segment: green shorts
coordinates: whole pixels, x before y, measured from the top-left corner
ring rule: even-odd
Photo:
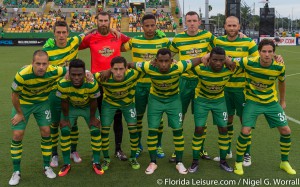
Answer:
[[[151,84],[149,87],[143,86],[139,86],[139,84],[138,83],[136,87],[135,98],[135,102],[137,115],[141,115],[144,114],[148,103],[148,99],[150,91],[150,88]]]
[[[199,82],[197,78],[191,78],[181,77],[180,80],[179,88],[180,90],[180,94],[182,105],[182,110],[183,114],[186,114],[190,101],[192,104],[192,114],[194,114],[193,108],[193,101],[195,97],[195,89],[197,86],[198,82]]]
[[[78,117],[83,117],[89,127],[90,121],[90,107],[89,105],[85,107],[75,107],[71,104],[69,104],[69,118],[71,126],[77,125],[77,121]],[[95,115],[96,118],[100,120],[100,116],[97,108]],[[63,119],[63,114],[61,111],[61,117],[59,118]]]
[[[163,113],[166,112],[168,119],[168,124],[171,128],[176,129],[178,129],[182,127],[182,104],[179,95],[172,96],[172,99],[168,99],[164,102],[151,94],[149,96],[148,107],[148,111],[147,115],[148,121],[148,128],[157,129],[159,128]]]
[[[244,108],[242,122],[242,126],[248,127],[255,128],[255,126],[257,118],[260,114],[264,114],[265,117],[268,123],[270,128],[287,126],[288,124],[284,110],[282,108],[278,102],[274,102],[269,104],[263,104],[248,100]]]
[[[58,124],[61,118],[60,119],[61,115],[61,100],[60,98],[56,96],[56,91],[57,91],[56,89],[52,91],[51,92],[49,96],[50,108],[52,116],[51,115],[52,119],[52,123],[54,124]]]
[[[21,105],[21,109],[25,118],[25,121],[22,121],[20,122],[16,125],[12,125],[11,128],[13,130],[25,130],[27,124],[29,119],[30,115],[33,114],[39,127],[45,126],[49,126],[51,123],[51,113],[49,103],[50,102],[46,101],[44,102],[43,102],[31,105]],[[17,112],[16,111],[14,107],[13,107],[11,115],[11,118],[13,118]]]
[[[245,105],[245,96],[243,92],[243,91],[232,92],[224,91],[225,95],[226,102],[228,114],[230,116],[232,116],[236,114],[237,116],[242,117],[244,105]]]
[[[206,124],[207,119],[209,111],[213,112],[212,113],[213,119],[213,124],[218,126],[219,127],[226,127],[227,125],[228,117],[225,99],[221,99],[210,101],[209,100],[198,97],[194,99],[194,116],[195,126],[198,127],[204,127]]]
[[[110,126],[112,123],[114,119],[115,114],[117,110],[121,110],[124,117],[128,125],[129,124],[136,124],[137,122],[137,118],[136,114],[135,103],[132,103],[126,106],[122,106],[118,107],[119,106],[114,106],[108,103],[104,100],[102,101],[101,114],[101,122],[102,126]]]

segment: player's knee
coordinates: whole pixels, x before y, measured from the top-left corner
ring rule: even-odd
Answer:
[[[202,127],[195,127],[195,134],[202,135],[204,132],[204,128]]]
[[[18,131],[13,131],[13,140],[16,141],[22,141],[24,134],[24,132]]]
[[[251,128],[249,127],[243,127],[242,129],[242,133],[245,135],[249,135],[251,132]]]
[[[285,135],[291,134],[291,128],[290,130],[289,126],[283,126],[285,127],[280,127],[279,130],[280,134]]]
[[[48,126],[42,126],[44,127],[40,127],[40,132],[42,137],[46,137],[50,136],[51,132],[50,134],[50,127]]]
[[[218,129],[219,133],[224,134],[228,133],[227,132],[227,127],[218,127]]]

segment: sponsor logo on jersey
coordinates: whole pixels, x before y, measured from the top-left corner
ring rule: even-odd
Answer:
[[[104,47],[103,49],[98,51],[100,55],[101,54],[103,56],[107,57],[111,56],[114,52],[116,50],[112,49],[108,48],[110,47]]]
[[[267,86],[269,85],[258,82],[256,82],[252,80],[250,83],[254,86],[256,86],[254,87],[258,90],[263,90],[267,88],[269,87]]]
[[[143,60],[148,61],[152,60],[153,58],[154,60],[155,54],[147,53],[146,53],[142,55]]]
[[[202,50],[198,48],[193,48],[187,51],[187,55],[189,55],[193,57],[195,57],[199,55],[201,52],[202,54]]]

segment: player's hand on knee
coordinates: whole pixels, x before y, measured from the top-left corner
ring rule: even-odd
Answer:
[[[66,120],[64,119],[60,121],[60,127],[61,129],[67,126],[69,126],[71,129],[71,125],[69,120]]]
[[[18,124],[19,122],[24,121],[25,121],[25,118],[23,114],[17,114],[19,113],[15,114],[15,115],[11,120],[11,121],[14,126]]]

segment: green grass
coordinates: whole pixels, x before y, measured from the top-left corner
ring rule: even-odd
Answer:
[[[214,180],[228,179],[233,180],[238,184],[239,179],[248,179],[254,180],[263,179],[269,179],[271,183],[273,179],[292,179],[299,178],[299,174],[294,176],[289,175],[279,169],[280,158],[279,135],[277,129],[270,129],[267,124],[265,119],[261,116],[257,122],[256,128],[253,132],[252,145],[252,153],[253,163],[251,167],[245,168],[245,174],[241,177],[231,173],[227,173],[219,169],[218,163],[211,161],[205,161],[201,160],[200,165],[201,167],[197,173],[185,175],[179,175],[175,168],[175,164],[168,163],[168,158],[173,151],[171,129],[165,125],[163,140],[163,147],[167,157],[163,159],[158,159],[158,170],[152,175],[148,176],[144,172],[149,162],[149,157],[146,151],[146,132],[147,128],[143,128],[143,144],[145,149],[140,158],[138,159],[141,165],[140,170],[133,170],[128,163],[120,161],[113,157],[114,149],[114,137],[110,136],[111,143],[110,150],[112,161],[110,169],[102,176],[98,176],[92,172],[91,161],[90,138],[87,126],[82,120],[79,120],[79,128],[80,130],[78,150],[84,162],[78,164],[72,164],[72,169],[66,177],[58,177],[52,180],[45,177],[42,173],[42,158],[40,148],[40,136],[36,123],[32,117],[28,124],[23,142],[23,150],[21,167],[22,171],[22,177],[19,186],[92,186],[96,185],[100,186],[157,186],[157,179],[183,180],[191,185],[192,179],[197,180],[211,179]],[[12,106],[10,96],[11,92],[10,87],[15,74],[23,65],[31,63],[33,51],[39,48],[33,47],[0,47],[1,60],[0,67],[2,71],[0,75],[1,82],[0,87],[1,92],[0,96],[1,116],[0,121],[1,125],[0,136],[0,186],[7,186],[9,180],[12,172],[12,164],[10,158],[10,143],[11,139],[10,118],[10,114]],[[287,103],[286,114],[291,117],[300,120],[299,113],[299,108],[300,102],[299,97],[300,89],[299,84],[300,78],[300,74],[292,76],[287,76]],[[286,65],[286,75],[300,73],[300,63],[298,62],[299,46],[294,47],[279,47],[277,53],[284,57]],[[185,146],[184,159],[185,166],[188,167],[192,160],[192,155],[191,144],[194,127],[193,118],[189,110],[184,123]],[[299,124],[288,121],[293,133],[292,140],[293,144],[290,154],[290,162],[295,169],[300,173],[300,162],[298,161],[300,153],[300,147]],[[215,126],[211,125],[212,121],[211,116],[208,117],[208,133],[205,145],[206,149],[212,157],[218,156],[217,131]],[[125,128],[122,148],[129,156],[129,143],[128,130]],[[240,129],[240,125],[236,117],[235,119],[235,138],[233,142],[233,150],[235,154],[235,146],[236,138]],[[86,50],[79,53],[79,57],[89,64],[90,60],[89,55],[89,51]],[[251,186],[251,184],[242,183],[243,180],[241,180],[240,186]],[[232,167],[234,164],[234,158],[228,161]],[[129,54],[124,54],[130,62]],[[144,126],[146,126],[146,118],[144,118]],[[54,168],[55,172],[58,172],[59,168]],[[60,165],[62,165],[62,159],[60,156]],[[171,185],[171,183],[166,183],[166,185]],[[178,182],[176,186],[181,186]]]

